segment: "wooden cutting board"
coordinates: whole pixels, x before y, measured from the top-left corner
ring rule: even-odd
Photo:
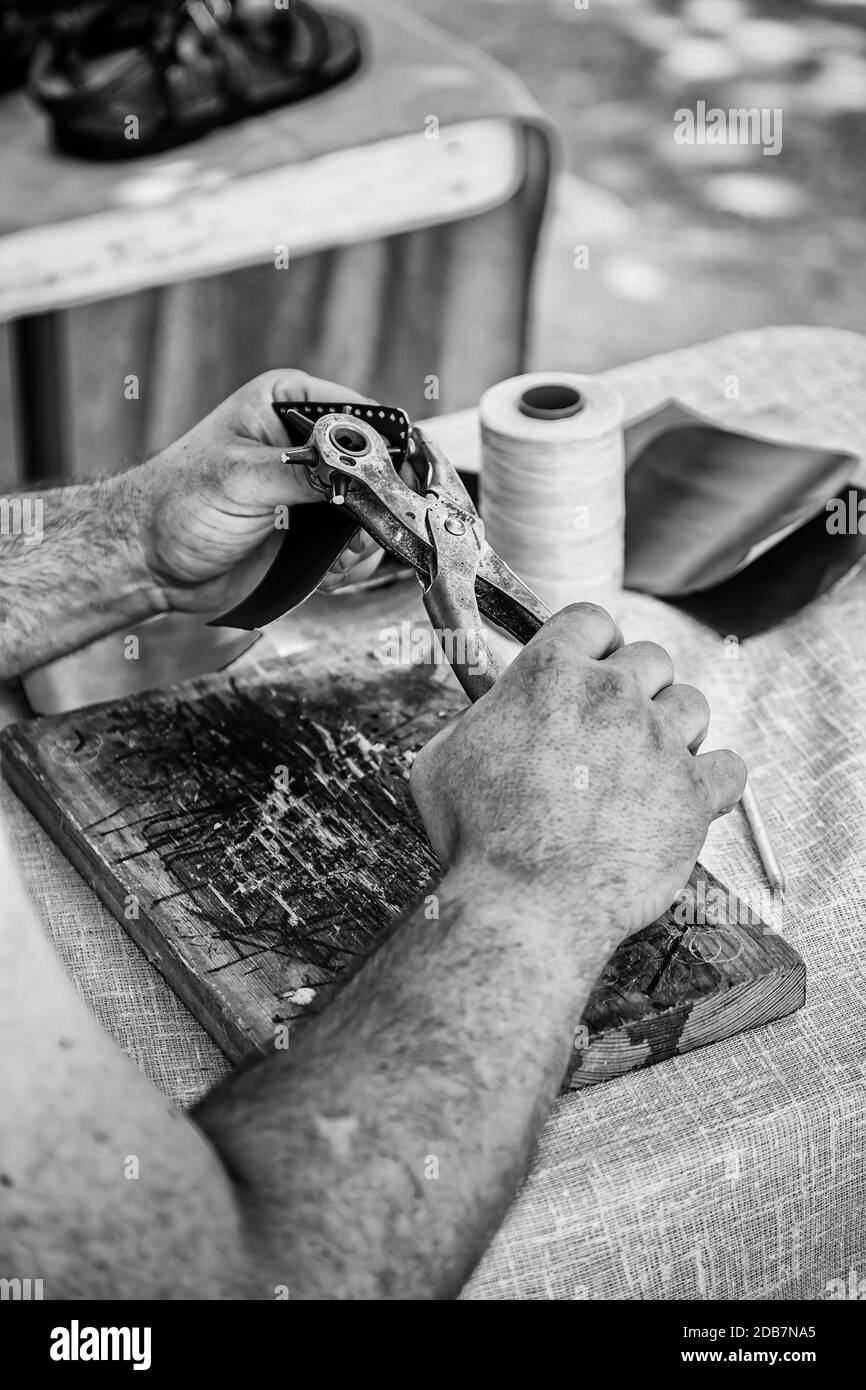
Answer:
[[[385,666],[368,652],[321,648],[314,653],[251,668],[241,676],[215,675],[142,696],[9,726],[0,740],[4,776],[225,1053],[235,1062],[286,1043],[295,1022],[320,1010],[384,928],[437,877],[438,867],[409,795],[408,772],[414,751],[465,702],[433,666]],[[595,987],[578,1030],[568,1085],[578,1087],[612,1077],[789,1014],[805,1002],[805,965],[784,939],[757,923],[719,927],[680,925],[670,913],[620,946]],[[719,885],[700,865],[691,879],[697,893]]]

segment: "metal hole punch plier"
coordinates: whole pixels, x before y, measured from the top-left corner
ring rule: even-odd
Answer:
[[[424,605],[436,636],[460,683],[471,700],[479,699],[496,681],[501,669],[486,640],[481,615],[525,644],[550,616],[550,611],[510,569],[485,540],[482,520],[449,458],[416,426],[410,427],[404,449],[395,449],[360,411],[331,411],[314,418],[288,407],[280,412],[294,435],[306,441],[283,452],[284,463],[305,468],[310,484],[343,514],[349,528],[337,553],[343,549],[359,524],[386,551],[414,568],[422,590]],[[313,592],[322,575],[308,567],[305,573],[282,574],[292,601],[283,605],[282,612]],[[238,623],[246,604],[218,620],[220,624]],[[401,458],[414,476],[415,490],[400,475]]]

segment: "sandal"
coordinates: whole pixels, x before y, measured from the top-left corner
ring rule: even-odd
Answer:
[[[26,4],[19,0],[0,0],[0,94],[16,89],[26,83],[33,55],[54,11],[75,7],[71,0],[31,0]]]
[[[31,90],[52,118],[55,141],[64,152],[97,159],[133,158],[171,149],[238,120],[318,94],[354,73],[360,63],[361,49],[357,28],[342,17],[318,11],[303,0],[292,0],[291,8],[244,12],[239,0],[159,0],[122,6],[97,0],[56,22],[49,38],[38,47],[31,73]]]

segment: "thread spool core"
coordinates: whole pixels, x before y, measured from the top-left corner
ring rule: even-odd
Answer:
[[[527,417],[542,420],[551,420],[568,418],[577,414],[584,408],[585,402],[581,392],[570,385],[559,383],[550,383],[530,387],[523,391],[518,402],[518,410]]]

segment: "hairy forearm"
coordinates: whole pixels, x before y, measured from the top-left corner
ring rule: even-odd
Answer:
[[[287,1285],[290,1297],[424,1298],[456,1295],[496,1228],[521,1179],[538,1130],[562,1082],[582,1009],[612,945],[522,893],[489,891],[465,871],[447,876],[435,896],[439,917],[430,919],[431,900],[417,908],[319,1018],[304,1025],[289,1049],[227,1081],[202,1102],[196,1117],[237,1184],[265,1297],[277,1285]]]
[[[140,551],[136,511],[141,502],[127,474],[0,500],[0,679],[21,674],[109,632],[144,620],[164,608]]]

